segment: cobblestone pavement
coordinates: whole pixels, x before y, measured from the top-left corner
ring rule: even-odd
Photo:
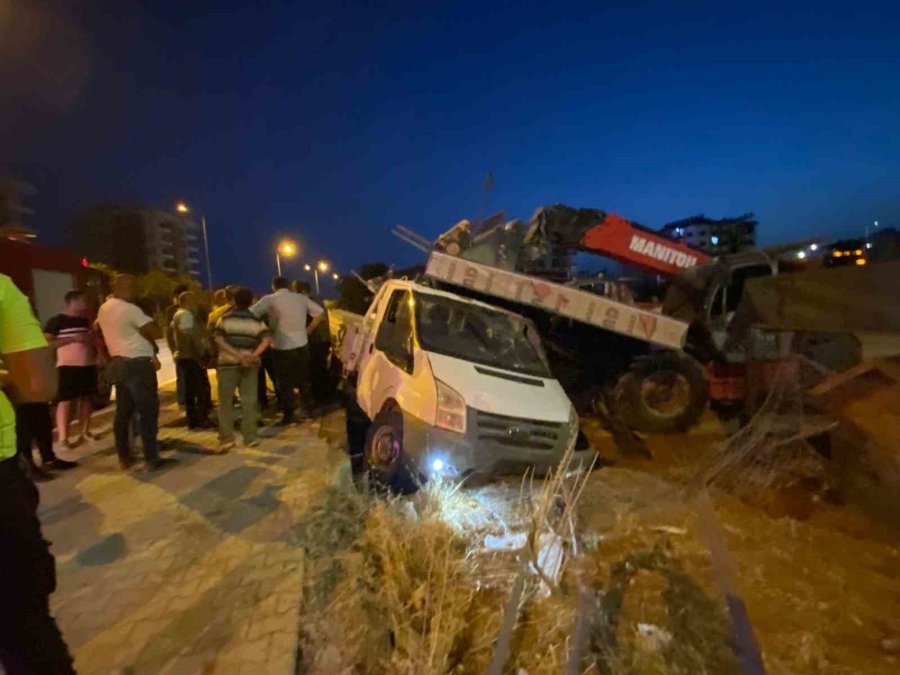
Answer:
[[[214,431],[190,432],[183,428],[165,424],[160,433],[177,465],[156,474],[135,475],[119,471],[110,433],[83,457],[79,468],[41,486],[40,518],[57,560],[59,586],[52,598],[52,610],[75,657],[78,673],[294,673],[305,556],[290,534],[303,523],[305,511],[318,492],[347,472],[343,451],[329,445],[321,433],[322,425],[334,428],[335,417],[285,429],[268,428],[259,448],[238,448],[223,456],[209,454],[217,442]]]

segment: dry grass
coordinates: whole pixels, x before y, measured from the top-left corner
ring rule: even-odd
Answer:
[[[577,521],[577,505],[588,476],[557,472],[540,482],[527,478],[518,485],[496,485],[470,491],[442,482],[431,483],[412,499],[383,500],[357,494],[350,486],[335,488],[319,506],[302,538],[315,570],[307,579],[305,610],[301,628],[301,672],[398,674],[526,672],[531,675],[565,672],[571,649],[578,653],[579,669],[610,673],[659,672],[665,663],[674,663],[685,672],[706,672],[706,663],[722,665],[722,616],[663,549],[623,553],[618,545],[608,550],[583,536]],[[486,550],[484,537],[517,534],[526,545],[518,550]],[[566,556],[559,574],[541,563],[549,540],[560,541]],[[640,633],[638,623],[663,624],[678,639],[667,642]],[[634,554],[653,557],[652,571],[633,580]],[[592,627],[581,641],[573,639],[579,615]],[[519,602],[509,602],[517,579],[524,580]],[[700,610],[690,612],[684,604],[699,604]],[[640,590],[646,579],[654,579],[648,590]]]

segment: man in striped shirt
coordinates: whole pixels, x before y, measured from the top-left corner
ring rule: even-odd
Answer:
[[[78,290],[71,290],[64,295],[65,307],[64,312],[51,318],[44,328],[44,334],[56,354],[59,382],[57,414],[57,432],[60,443],[70,448],[75,445],[69,439],[69,424],[72,405],[77,403],[81,438],[93,441],[94,437],[90,430],[92,397],[97,392],[97,378],[96,357],[91,322],[87,317],[88,309],[84,293]]]
[[[234,447],[234,391],[238,388],[243,407],[241,430],[245,446],[255,446],[258,420],[257,392],[258,372],[261,357],[272,341],[271,332],[264,322],[257,318],[249,309],[253,299],[253,293],[247,288],[241,288],[234,292],[234,308],[227,312],[217,323],[215,329],[215,338],[218,349],[217,373],[219,404],[219,452],[223,453]]]

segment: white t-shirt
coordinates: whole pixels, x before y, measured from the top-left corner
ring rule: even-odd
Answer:
[[[324,312],[323,308],[303,294],[293,292],[287,289],[280,289],[274,293],[265,296],[250,308],[254,315],[260,318],[267,315],[274,339],[272,347],[277,350],[284,350],[302,347],[308,344],[306,325],[308,316],[315,317]]]
[[[99,308],[97,320],[103,335],[108,350],[111,356],[129,358],[150,357],[154,356],[153,344],[140,334],[139,328],[153,321],[136,305],[117,298],[110,298]]]

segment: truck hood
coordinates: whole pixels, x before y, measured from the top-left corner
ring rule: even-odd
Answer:
[[[569,420],[572,404],[556,379],[531,376],[490,366],[486,366],[432,352],[426,352],[435,377],[451,387],[462,395],[469,407],[489,413],[549,422],[565,422]]]

